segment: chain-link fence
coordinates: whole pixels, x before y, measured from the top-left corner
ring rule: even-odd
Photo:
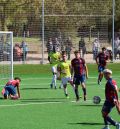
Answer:
[[[99,46],[98,44],[97,48],[99,52],[103,46],[112,47],[112,33],[113,33],[112,29],[113,21],[112,23],[113,15],[112,11],[113,7],[113,1],[107,0],[102,0],[102,2],[98,0],[34,0],[36,1],[30,0],[26,0],[28,1],[21,0],[21,3],[19,0],[13,1],[14,2],[4,1],[0,2],[1,9],[0,10],[0,18],[1,16],[0,25],[0,30],[6,30],[13,31],[14,37],[14,48],[18,47],[17,52],[14,50],[14,64],[19,63],[31,63],[29,64],[35,63],[39,64],[40,63],[48,63],[47,56],[49,49],[51,49],[49,44],[51,43],[57,47],[58,51],[66,50],[68,54],[68,59],[72,59],[74,55],[73,54],[73,50],[79,49],[84,58],[88,60],[93,61],[93,56],[94,42],[98,42]]]

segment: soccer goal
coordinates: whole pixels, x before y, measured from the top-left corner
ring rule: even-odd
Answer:
[[[13,79],[13,32],[8,32],[0,31],[0,79]]]

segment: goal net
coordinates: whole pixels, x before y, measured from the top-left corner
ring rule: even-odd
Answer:
[[[4,32],[0,31],[0,79],[12,79],[13,77],[13,33],[11,32]]]

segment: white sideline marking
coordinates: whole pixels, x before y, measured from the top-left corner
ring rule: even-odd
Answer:
[[[42,102],[38,103],[34,102],[36,103],[31,103],[21,104],[17,104],[5,105],[0,105],[0,107],[9,107],[22,106],[35,105],[41,105],[52,104],[63,103],[61,102],[44,102],[40,103]]]
[[[10,107],[23,106],[36,105],[42,105],[51,104],[55,104],[66,103],[64,102],[42,102],[38,103],[34,102],[36,103],[32,103],[18,104],[13,104],[9,105],[11,104],[7,105],[0,105],[0,107]],[[81,103],[84,104],[95,104],[91,102],[93,101],[92,100],[88,100],[86,101],[80,100],[79,102],[73,101],[68,101],[72,103],[81,104]],[[105,99],[100,99],[103,101]],[[99,103],[102,104],[103,104],[103,102]]]

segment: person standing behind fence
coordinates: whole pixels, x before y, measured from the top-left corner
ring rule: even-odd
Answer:
[[[28,49],[27,45],[23,40],[20,46],[22,50],[22,61],[25,61],[27,57]]]
[[[70,60],[70,58],[72,47],[72,42],[70,37],[68,37],[68,39],[66,41],[66,45],[65,50],[68,57],[68,60]]]
[[[115,60],[117,58],[117,54],[119,54],[120,57],[120,51],[119,53],[120,49],[119,51],[120,46],[119,48],[120,44],[120,41],[119,37],[116,37],[115,41],[114,42],[114,48]]]
[[[98,55],[98,54],[100,50],[100,44],[98,39],[96,37],[95,40],[93,42],[92,53],[93,51],[93,60],[95,60],[97,55]]]
[[[60,52],[60,48],[61,46],[59,41],[58,38],[54,38],[53,42],[53,46],[54,46],[57,52]]]
[[[82,53],[81,57],[84,58],[84,56],[86,53],[86,48],[84,38],[80,38],[82,39],[79,41],[79,50],[81,55]]]
[[[53,51],[53,45],[52,38],[49,38],[46,45],[47,50],[48,54],[48,59],[49,57],[49,53]]]

